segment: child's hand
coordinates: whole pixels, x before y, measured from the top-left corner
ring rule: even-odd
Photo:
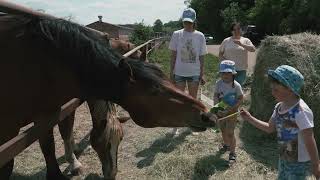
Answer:
[[[250,113],[246,110],[242,108],[240,111],[240,114],[243,119],[248,121],[248,119],[250,119],[252,117]]]
[[[315,176],[317,180],[320,179],[320,163],[316,163],[318,164],[314,164],[312,167],[312,172],[314,176]]]

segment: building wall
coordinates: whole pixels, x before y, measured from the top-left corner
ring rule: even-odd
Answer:
[[[133,33],[133,30],[127,29],[119,29],[119,38],[123,40],[129,40],[130,35]]]

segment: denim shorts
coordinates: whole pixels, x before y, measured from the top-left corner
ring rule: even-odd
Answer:
[[[200,77],[199,75],[193,76],[189,76],[185,77],[185,76],[174,75],[174,79],[176,83],[187,82],[198,82],[200,81]]]
[[[304,180],[311,174],[310,171],[311,165],[310,161],[304,162],[290,162],[285,160],[279,159],[278,170],[278,180]]]
[[[247,74],[246,70],[240,70],[242,71],[237,71],[237,73],[235,77],[235,80],[242,86],[244,83],[246,79]]]

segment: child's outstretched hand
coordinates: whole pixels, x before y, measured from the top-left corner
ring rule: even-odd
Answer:
[[[247,121],[251,118],[249,117],[252,117],[250,113],[246,110],[243,108],[240,110],[240,114],[243,119]]]

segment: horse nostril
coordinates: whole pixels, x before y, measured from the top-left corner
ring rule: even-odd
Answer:
[[[206,113],[202,113],[201,116],[201,120],[205,122],[208,122],[210,120],[208,114]]]
[[[217,119],[215,115],[213,113],[207,112],[208,113],[203,113],[201,114],[202,118],[201,118],[203,122],[213,123],[214,126],[216,123],[216,119]]]

